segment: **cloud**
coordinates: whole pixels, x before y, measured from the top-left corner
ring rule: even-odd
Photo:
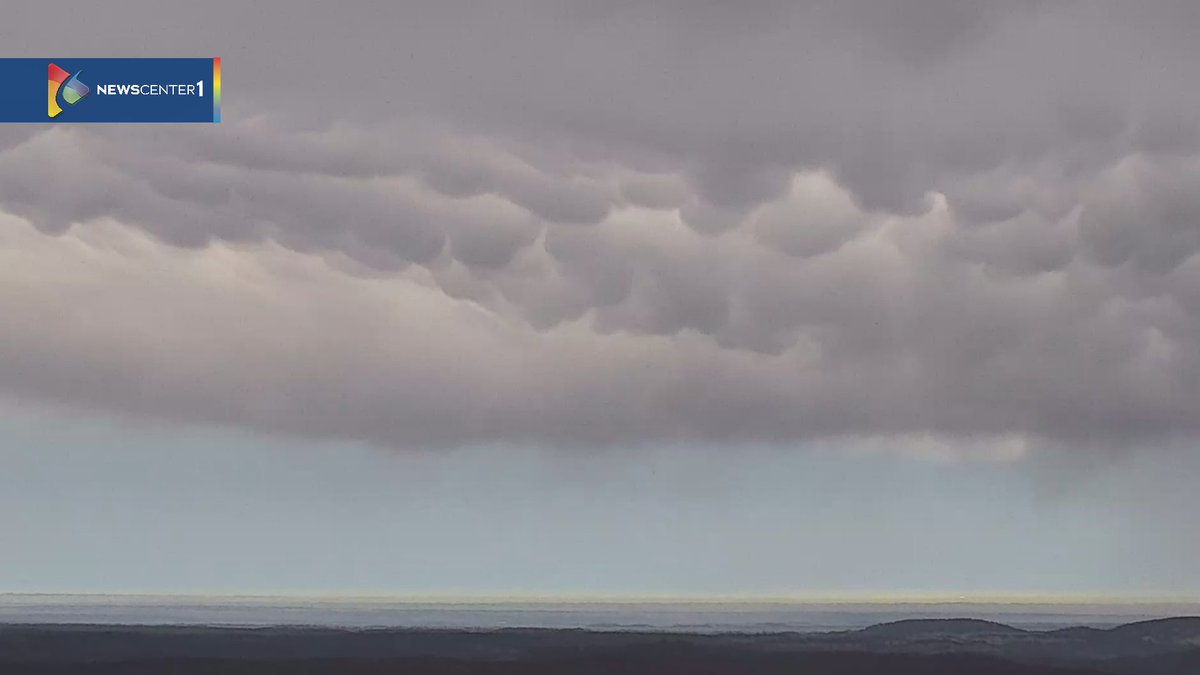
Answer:
[[[366,440],[394,447],[445,446],[487,441],[564,445],[693,441],[793,442],[831,437],[916,438],[942,455],[948,439],[969,448],[993,438],[1002,456],[1022,454],[1032,441],[1102,448],[1196,433],[1200,391],[1200,200],[1200,94],[1187,84],[1198,50],[1190,35],[1200,16],[1189,4],[1102,10],[1092,3],[1014,3],[986,10],[944,2],[912,3],[903,12],[869,3],[759,3],[742,11],[666,1],[594,7],[590,4],[380,6],[330,23],[320,51],[294,41],[293,14],[319,24],[328,8],[283,12],[269,25],[243,6],[171,12],[188,35],[149,32],[146,49],[219,51],[226,61],[228,121],[213,127],[55,127],[0,134],[0,385],[6,394],[164,419]]]

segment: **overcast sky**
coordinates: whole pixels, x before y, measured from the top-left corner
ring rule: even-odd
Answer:
[[[1200,594],[1200,495],[1200,176],[1200,5],[1188,2],[580,2],[134,2],[6,4],[0,35],[1,56],[222,56],[225,120],[217,126],[0,126],[0,590],[306,591],[738,594],[877,591]]]

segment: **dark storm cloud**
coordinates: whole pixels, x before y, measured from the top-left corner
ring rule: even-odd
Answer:
[[[27,219],[40,235],[9,219],[0,309],[10,318],[0,349],[0,386],[11,393],[174,419],[373,440],[395,446],[499,440],[557,444],[693,439],[790,441],[830,436],[1028,437],[1089,446],[1197,432],[1200,387],[1200,91],[1192,86],[1200,11],[1189,3],[1004,3],[691,3],[366,4],[349,13],[322,3],[271,11],[261,5],[80,8],[80,53],[109,53],[108,28],[137,27],[146,54],[221,54],[226,61],[227,123],[214,127],[40,129],[0,133],[0,211]],[[7,51],[37,53],[45,10],[22,8],[0,33]],[[190,310],[163,325],[166,307]],[[145,230],[156,245],[123,228]]]

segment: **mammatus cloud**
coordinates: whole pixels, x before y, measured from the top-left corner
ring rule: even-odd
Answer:
[[[1013,4],[985,12],[956,3],[907,3],[903,12],[870,4],[756,5],[741,12],[684,2],[598,7],[583,4],[379,9],[346,27],[377,70],[350,67],[336,46],[351,36],[330,32],[321,63],[297,49],[286,26],[231,22],[226,52],[231,114],[217,127],[59,127],[0,135],[0,385],[6,394],[166,419],[365,440],[397,448],[493,441],[561,445],[691,441],[787,442],[847,437],[927,438],[931,447],[990,438],[1009,457],[1034,441],[1105,447],[1196,434],[1200,420],[1200,97],[1190,83],[1200,16],[1190,5]],[[266,55],[291,56],[325,95],[297,100],[261,68]],[[366,107],[333,105],[389,84],[404,95]],[[255,54],[234,49],[239,32],[253,27]]]

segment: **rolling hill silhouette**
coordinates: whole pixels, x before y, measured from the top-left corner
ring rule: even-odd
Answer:
[[[907,675],[1100,675],[1200,675],[1200,617],[1181,617],[1128,624],[1109,629],[1075,628],[1047,631],[1024,630],[1000,623],[969,618],[904,620],[875,625],[861,630],[826,633],[700,634],[538,629],[464,630],[392,629],[357,630],[308,627],[250,628],[163,626],[0,625],[0,671],[35,675],[172,673],[178,675],[308,673],[382,674],[492,674],[693,673],[711,675],[798,673],[817,675],[868,673]]]

